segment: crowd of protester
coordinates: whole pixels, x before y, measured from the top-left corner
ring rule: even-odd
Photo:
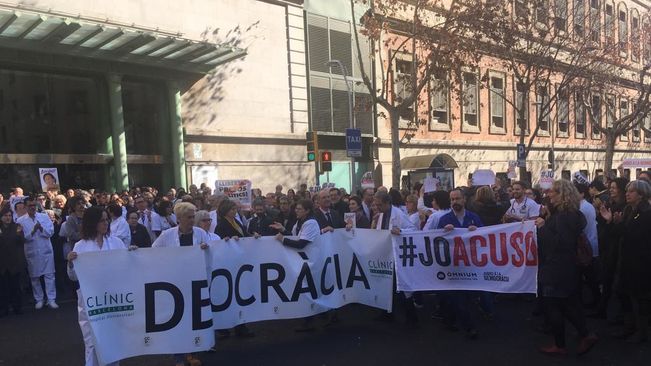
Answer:
[[[76,292],[74,261],[78,252],[122,248],[199,245],[205,249],[212,240],[238,240],[243,237],[275,236],[284,246],[302,249],[322,234],[340,228],[351,228],[389,230],[396,235],[402,231],[465,228],[472,231],[479,227],[534,219],[538,228],[539,294],[534,314],[543,315],[540,329],[553,335],[555,344],[540,349],[547,354],[566,354],[565,319],[575,327],[580,338],[577,354],[586,353],[597,341],[597,336],[587,328],[586,317],[616,319],[620,327],[611,336],[637,343],[647,341],[651,296],[651,205],[650,172],[644,171],[634,180],[600,177],[592,182],[557,180],[550,189],[542,190],[519,181],[507,183],[498,179],[493,186],[468,186],[446,191],[425,192],[419,182],[410,190],[367,188],[352,194],[338,187],[312,191],[304,183],[295,190],[277,186],[274,192],[264,194],[258,189],[252,189],[253,200],[250,209],[245,210],[238,203],[204,185],[161,192],[152,187],[140,187],[116,193],[72,189],[25,195],[21,188],[13,188],[6,199],[0,193],[0,317],[8,315],[11,308],[15,314],[22,314],[24,292],[31,288],[35,308],[58,308],[57,293]],[[469,339],[478,338],[475,321],[477,314],[492,319],[496,295],[488,292],[442,291],[437,293],[432,316],[441,320],[448,330],[463,330]],[[416,327],[424,311],[423,293],[399,293],[397,298],[408,325]],[[95,364],[92,340],[86,338],[88,330],[82,325],[86,347],[86,365]],[[232,330],[236,337],[253,337],[255,333],[242,324]],[[588,249],[593,258],[589,263],[577,263],[577,250]],[[308,318],[297,331],[315,330],[314,319]],[[379,313],[377,320],[392,321],[395,313]],[[328,317],[328,324],[339,322],[337,312],[331,311]],[[176,355],[177,365],[193,358],[189,355]],[[219,330],[220,338],[230,337],[231,330]]]

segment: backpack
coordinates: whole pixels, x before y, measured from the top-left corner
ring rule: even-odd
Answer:
[[[593,257],[593,251],[591,246],[583,230],[579,235],[577,241],[576,257],[576,261],[577,265],[584,267],[588,266],[592,263]]]

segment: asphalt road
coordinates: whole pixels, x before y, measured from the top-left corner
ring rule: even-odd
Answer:
[[[420,320],[419,329],[407,328],[399,315],[392,324],[372,320],[378,312],[365,306],[350,305],[340,311],[341,322],[333,327],[321,328],[312,333],[296,333],[293,329],[299,324],[299,320],[261,322],[249,325],[257,337],[246,339],[231,338],[217,343],[217,353],[205,353],[198,355],[205,365],[299,365],[303,366],[342,365],[469,365],[591,365],[651,365],[651,344],[634,345],[608,337],[611,327],[605,320],[590,321],[590,327],[600,335],[600,341],[589,354],[579,357],[573,355],[563,358],[556,358],[537,353],[538,346],[550,344],[551,337],[534,331],[541,320],[530,315],[534,303],[500,297],[493,320],[478,319],[480,337],[476,340],[467,340],[462,332],[449,332],[439,321],[431,319],[431,308],[419,309]],[[36,311],[28,308],[22,316],[11,315],[0,319],[0,366],[70,366],[83,365],[83,343],[77,322],[76,304],[70,300],[61,302],[59,311],[47,309]],[[174,364],[172,356],[133,357],[120,363],[127,366],[165,366]],[[568,340],[570,351],[576,347],[575,333],[568,324]]]

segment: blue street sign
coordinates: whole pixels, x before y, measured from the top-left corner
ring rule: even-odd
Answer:
[[[523,144],[517,144],[517,163],[518,167],[526,167],[526,162],[525,145]]]
[[[348,157],[362,157],[362,144],[361,129],[356,129],[346,128],[346,148]]]

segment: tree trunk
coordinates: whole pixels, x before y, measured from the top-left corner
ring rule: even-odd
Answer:
[[[400,145],[399,130],[399,122],[400,116],[398,112],[395,108],[389,110],[390,121],[391,137],[392,163],[392,187],[395,188],[400,189],[401,177],[400,150],[399,152]]]
[[[613,164],[613,160],[615,145],[617,140],[617,136],[610,130],[605,134],[606,146],[604,164],[604,176],[610,176],[610,172],[612,168]]]
[[[525,147],[525,166],[519,168],[519,180],[527,182],[531,185],[530,179],[528,179],[527,172],[526,164],[526,160],[528,156],[528,152]],[[525,145],[525,139],[527,126],[525,122],[520,123],[519,144]],[[524,121],[528,120],[528,116],[525,116],[525,108],[519,108],[521,109],[516,109],[517,111],[519,121]],[[521,105],[525,105],[524,98],[528,97],[528,93],[522,97]],[[526,112],[528,112],[527,108]],[[527,117],[527,119],[524,118]]]

